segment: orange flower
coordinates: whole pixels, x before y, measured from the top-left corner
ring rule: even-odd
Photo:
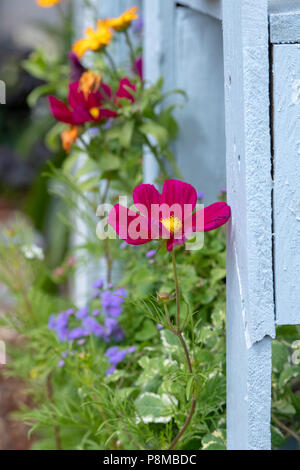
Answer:
[[[53,6],[61,2],[63,0],[36,0],[37,5],[44,8],[48,8]]]
[[[94,74],[91,70],[84,72],[81,77],[79,83],[79,91],[83,92],[86,99],[87,100],[90,93],[94,93],[99,90],[102,78],[101,75]]]
[[[110,27],[119,32],[122,31],[126,30],[130,25],[132,21],[138,19],[138,15],[137,13],[138,7],[135,6],[130,9],[126,10],[120,17],[107,20],[109,24]]]
[[[70,128],[66,130],[61,134],[62,144],[63,147],[66,152],[69,153],[72,146],[75,141],[77,140],[78,136],[78,127],[76,126],[71,126]]]
[[[80,58],[87,50],[91,50],[96,51],[101,49],[109,44],[111,40],[113,35],[111,30],[107,21],[98,20],[97,24],[97,28],[95,31],[92,27],[88,27],[85,32],[86,37],[77,41],[73,46],[72,51]]]

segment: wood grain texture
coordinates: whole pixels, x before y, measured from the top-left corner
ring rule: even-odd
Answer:
[[[183,108],[178,110],[176,115],[180,125],[180,132],[175,146],[178,165],[186,180],[205,193],[204,203],[208,204],[216,201],[221,189],[226,186],[225,139],[223,49],[222,36],[222,26],[219,20],[187,8],[177,7],[176,12],[176,35],[175,39],[176,49],[175,61],[176,75],[176,88],[182,89],[187,93],[188,99]]]
[[[300,42],[300,4],[299,0],[286,0],[274,1],[274,0],[269,4],[270,40],[272,44],[289,43],[295,43]]]
[[[299,286],[300,276],[300,45],[275,45],[273,49],[274,117],[274,221],[275,243],[275,282],[276,304],[276,324],[300,324],[300,290]]]
[[[224,56],[227,164],[227,189],[228,201],[232,209],[232,218],[228,228],[227,251],[227,436],[229,449],[270,449],[271,364],[271,337],[275,337],[272,255],[272,217],[271,198],[272,190],[270,140],[269,97],[268,24],[267,0],[226,0],[223,5]]]

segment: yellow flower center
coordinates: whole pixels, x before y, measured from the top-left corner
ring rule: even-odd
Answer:
[[[89,110],[91,115],[94,119],[97,119],[99,117],[100,113],[100,112],[99,108],[95,107],[94,107]]]
[[[172,215],[171,217],[163,219],[161,219],[161,222],[168,231],[173,234],[182,228],[182,223],[179,218],[175,217]]]

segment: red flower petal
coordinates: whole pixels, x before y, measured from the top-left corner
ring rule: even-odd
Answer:
[[[231,215],[231,211],[230,207],[224,202],[217,202],[193,214],[192,219],[193,232],[198,232],[203,231],[205,232],[213,230],[225,224],[229,219]],[[204,222],[203,219],[203,210],[204,212]]]
[[[165,181],[162,192],[161,203],[165,203],[170,207],[174,205],[178,206],[178,213],[174,212],[174,215],[180,219],[187,218],[191,214],[195,207],[197,202],[197,193],[194,187],[187,183],[177,180],[172,179]]]
[[[141,245],[151,241],[151,229],[149,225],[149,221],[144,217],[134,212],[123,206],[116,204],[111,210],[108,215],[108,222],[116,232],[120,238],[124,240],[128,243],[134,245]]]
[[[73,119],[72,111],[71,111],[65,103],[59,100],[55,97],[53,96],[49,96],[48,98],[50,109],[52,113],[56,120],[69,124],[74,125],[76,124]]]
[[[151,204],[155,204],[159,205],[160,203],[161,196],[159,192],[154,185],[148,184],[142,184],[134,188],[133,195],[133,200],[136,207],[145,217],[151,218]]]
[[[134,96],[129,92],[128,88],[132,89],[134,92],[136,89],[136,85],[132,84],[128,78],[125,77],[120,80],[119,88],[116,94],[116,97],[119,98],[123,98],[127,99],[133,103],[135,100]]]

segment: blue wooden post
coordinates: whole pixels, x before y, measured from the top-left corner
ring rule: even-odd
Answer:
[[[273,294],[272,235],[272,189],[270,140],[268,30],[268,0],[226,0],[223,4],[224,68],[225,86],[227,183],[228,201],[232,209],[232,219],[228,229],[227,250],[227,440],[229,449],[270,449],[271,369],[271,340],[275,335],[275,320]]]

